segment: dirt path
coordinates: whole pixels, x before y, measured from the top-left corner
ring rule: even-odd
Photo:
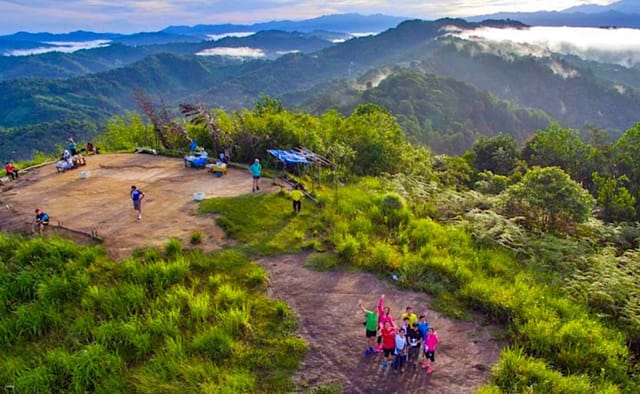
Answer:
[[[182,159],[171,158],[141,154],[105,154],[87,157],[87,166],[57,174],[54,165],[48,165],[26,174],[0,195],[6,208],[0,210],[0,231],[26,231],[34,217],[34,208],[40,207],[51,216],[52,223],[62,222],[65,226],[88,232],[95,230],[104,238],[106,247],[113,258],[127,258],[133,249],[145,246],[163,246],[170,237],[177,237],[187,244],[193,231],[203,232],[202,247],[208,250],[217,249],[229,242],[220,228],[215,225],[211,216],[196,216],[197,204],[193,199],[193,194],[197,192],[205,193],[207,197],[233,196],[251,192],[251,178],[247,170],[230,169],[226,176],[219,178],[204,170],[184,168]],[[130,186],[134,184],[144,192],[143,219],[138,222],[129,197]],[[88,172],[87,178],[80,177],[83,170]],[[263,189],[269,185],[265,180]]]
[[[28,173],[0,195],[4,208],[0,208],[0,231],[26,231],[33,219],[35,207],[40,207],[50,214],[52,222],[62,221],[66,226],[85,231],[97,230],[112,257],[119,259],[128,257],[133,249],[145,246],[162,246],[171,237],[177,237],[187,244],[193,231],[203,232],[203,243],[199,246],[209,252],[231,243],[209,215],[196,215],[197,203],[192,200],[193,193],[202,192],[208,197],[231,196],[250,193],[252,180],[247,171],[231,169],[224,178],[217,178],[204,170],[186,169],[180,159],[137,154],[91,155],[86,167],[59,174],[51,164]],[[356,306],[360,298],[372,309],[380,294],[386,294],[386,304],[391,307],[394,317],[399,317],[405,306],[410,305],[418,312],[428,307],[430,300],[425,294],[401,291],[369,274],[337,272],[316,272],[303,267],[304,255],[268,257],[259,261],[270,274],[272,295],[285,300],[300,317],[300,334],[309,342],[310,350],[295,378],[301,390],[328,382],[340,382],[347,393],[414,393],[428,391],[435,393],[470,393],[487,381],[490,367],[498,359],[500,347],[490,333],[491,328],[474,323],[450,320],[430,311],[430,322],[438,331],[441,339],[435,371],[430,377],[420,369],[396,376],[380,371],[381,356],[364,359],[364,318]],[[128,198],[132,183],[144,190],[146,197],[143,204],[144,216],[139,222]],[[81,177],[81,171],[87,171],[88,177]],[[265,181],[262,189],[268,189],[269,182]]]
[[[364,317],[356,305],[361,298],[369,310],[374,307],[380,294],[385,294],[385,305],[389,305],[396,322],[406,306],[411,305],[418,312],[428,308],[430,301],[428,295],[412,292],[402,291],[370,274],[342,272],[317,272],[303,267],[304,254],[265,258],[258,261],[270,273],[271,295],[286,301],[301,319],[299,333],[308,341],[310,350],[295,378],[301,390],[328,382],[341,382],[346,393],[471,393],[487,382],[491,367],[499,357],[500,345],[491,334],[493,327],[471,322],[463,322],[446,318],[433,311],[429,311],[429,321],[436,329],[441,340],[436,357],[436,365],[432,375],[427,375],[420,367],[395,376],[388,371],[381,372],[382,355],[365,358],[363,353],[365,341],[363,323]]]

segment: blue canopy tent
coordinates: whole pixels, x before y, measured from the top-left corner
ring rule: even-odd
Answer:
[[[305,157],[292,150],[288,150],[268,149],[267,152],[285,164],[289,165],[289,164],[293,165],[304,164],[310,164],[310,161]]]

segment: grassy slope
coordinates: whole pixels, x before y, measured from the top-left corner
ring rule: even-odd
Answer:
[[[290,251],[306,244],[320,249],[327,245],[337,253],[337,264],[380,273],[398,272],[402,286],[425,291],[436,295],[441,309],[455,315],[464,316],[464,308],[480,310],[510,328],[513,346],[504,350],[500,362],[494,368],[492,380],[482,391],[487,393],[510,392],[561,392],[572,393],[595,392],[637,392],[639,381],[633,374],[624,333],[614,326],[604,324],[583,305],[572,300],[564,292],[559,281],[549,281],[550,274],[539,268],[542,262],[527,263],[505,249],[493,246],[483,246],[474,241],[469,225],[442,224],[410,212],[429,211],[415,206],[429,201],[412,202],[412,207],[402,206],[389,210],[393,203],[381,181],[371,180],[342,188],[338,192],[321,193],[320,198],[324,205],[321,209],[305,204],[302,217],[292,217],[285,196],[272,195],[210,200],[204,202],[200,210],[220,214],[218,221],[233,237],[251,244],[253,254]],[[314,259],[326,266],[336,266],[336,257],[319,258]],[[292,233],[297,241],[282,245]]]
[[[154,250],[139,251],[134,257],[122,262],[115,262],[106,257],[104,250],[98,247],[80,247],[70,242],[57,239],[25,239],[0,233],[0,340],[3,351],[0,357],[0,381],[15,388],[15,392],[210,392],[287,392],[293,388],[290,378],[307,347],[303,341],[293,336],[296,324],[286,304],[266,298],[262,293],[268,277],[261,267],[250,263],[243,255],[232,251],[224,251],[208,257],[197,251],[183,252],[178,242],[172,240],[162,252]]]

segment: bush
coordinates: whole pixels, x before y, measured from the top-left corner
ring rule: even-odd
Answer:
[[[194,351],[203,355],[215,362],[222,363],[228,360],[233,355],[233,338],[226,332],[222,328],[214,327],[206,331],[195,336],[192,342],[191,347]]]

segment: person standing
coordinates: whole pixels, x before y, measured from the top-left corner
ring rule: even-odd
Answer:
[[[382,371],[386,370],[391,356],[395,356],[395,351],[396,345],[395,341],[396,333],[395,327],[393,327],[387,320],[384,324],[380,331],[382,340],[382,347],[384,359],[382,366]]]
[[[390,308],[384,306],[384,299],[385,297],[383,293],[379,299],[378,303],[378,307],[379,325],[380,331],[384,327],[385,323],[389,323],[392,328],[396,327],[390,312]],[[378,345],[375,350],[379,353],[383,350],[382,343],[382,335],[380,335],[377,340]]]
[[[393,363],[393,372],[394,374],[403,372],[403,367],[408,351],[406,332],[404,328],[399,328],[398,332],[395,336],[395,349],[394,351],[395,359]]]
[[[431,326],[424,342],[425,361],[422,366],[425,370],[427,374],[431,374],[433,371],[433,366],[432,366],[435,361],[435,356],[436,348],[440,340],[434,328]],[[431,361],[431,363],[428,362]]]
[[[68,140],[67,149],[70,153],[72,157],[73,156],[77,155],[77,146],[75,142],[72,137],[69,137]]]
[[[365,323],[365,333],[367,340],[367,348],[365,351],[365,358],[375,353],[374,347],[375,339],[377,334],[378,326],[378,315],[375,311],[368,310],[363,306],[361,300],[358,305],[360,309],[365,315],[366,322]]]
[[[130,195],[133,203],[133,207],[138,213],[137,219],[139,220],[142,219],[142,201],[144,198],[144,193],[134,185],[132,187],[131,185],[131,190]]]
[[[256,190],[260,191],[259,183],[261,176],[262,167],[258,158],[255,158],[253,162],[249,167],[250,172],[251,170],[253,181],[253,187],[252,191],[255,192]]]
[[[418,328],[418,324],[414,323],[410,328],[407,333],[408,347],[409,345],[408,356],[408,362],[412,365],[413,369],[417,369],[417,363],[420,355],[420,351],[423,337],[420,332]]]
[[[9,178],[10,176],[12,180],[16,180],[17,179],[19,175],[18,173],[18,169],[13,165],[11,161],[7,161],[6,164],[5,168],[6,174]]]
[[[290,196],[292,200],[293,204],[293,213],[296,214],[300,213],[301,207],[301,202],[304,196],[303,192],[300,189],[300,185],[296,185],[294,190],[291,191]]]

